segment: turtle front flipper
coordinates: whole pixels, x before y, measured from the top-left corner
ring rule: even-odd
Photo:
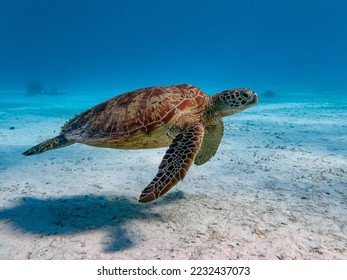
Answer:
[[[205,163],[215,155],[217,151],[224,133],[224,127],[223,120],[221,119],[216,123],[205,127],[205,130],[203,142],[201,148],[198,153],[198,154],[195,159],[194,163],[197,165],[201,165]]]
[[[36,154],[42,153],[48,150],[60,148],[65,147],[74,143],[74,142],[69,141],[65,136],[64,134],[60,134],[60,135],[53,138],[47,140],[31,148],[24,152],[23,151],[23,155],[28,156]]]
[[[138,202],[146,203],[154,200],[163,195],[176,185],[179,181],[183,179],[194,160],[201,146],[204,133],[204,126],[200,123],[193,123],[183,132],[176,136],[166,153],[159,167],[158,173],[149,185],[143,190]]]

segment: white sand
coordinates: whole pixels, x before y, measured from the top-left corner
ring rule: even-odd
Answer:
[[[203,166],[192,166],[185,180],[160,200],[146,205],[136,203],[141,191],[152,179],[166,149],[132,151],[100,149],[77,145],[31,157],[21,157],[21,152],[33,145],[58,133],[60,127],[67,119],[95,102],[68,97],[54,97],[56,101],[43,101],[37,98],[23,98],[23,104],[14,104],[14,98],[1,99],[9,105],[0,107],[0,259],[347,259],[347,105],[338,105],[328,102],[260,104],[240,114],[225,119],[226,129],[222,144],[216,156]]]

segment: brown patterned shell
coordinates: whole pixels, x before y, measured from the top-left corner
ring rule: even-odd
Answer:
[[[182,84],[184,85],[161,87],[154,87],[146,88],[122,94],[104,102],[78,115],[63,126],[62,131],[68,139],[78,142],[101,141],[110,141],[120,139],[128,139],[136,136],[147,135],[164,125],[176,122],[178,118],[203,109],[207,99],[205,93],[200,89],[191,85]]]

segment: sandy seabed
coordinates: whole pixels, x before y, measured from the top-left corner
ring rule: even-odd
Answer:
[[[137,200],[142,190],[155,175],[166,149],[128,151],[93,148],[76,144],[63,149],[51,151],[37,156],[24,157],[20,154],[31,146],[58,134],[61,126],[68,118],[95,103],[90,102],[79,106],[81,99],[66,96],[54,101],[41,99],[44,97],[2,98],[0,113],[0,259],[271,259],[347,259],[347,102],[288,102],[262,103],[242,113],[225,119],[225,134],[216,156],[204,165],[192,167],[184,180],[164,197],[151,204],[139,204]]]

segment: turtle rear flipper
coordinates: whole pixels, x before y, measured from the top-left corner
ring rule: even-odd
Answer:
[[[45,152],[45,151],[60,148],[65,147],[74,143],[74,142],[69,141],[65,136],[66,135],[62,134],[60,135],[45,141],[29,149],[23,153],[23,155],[28,156]]]

